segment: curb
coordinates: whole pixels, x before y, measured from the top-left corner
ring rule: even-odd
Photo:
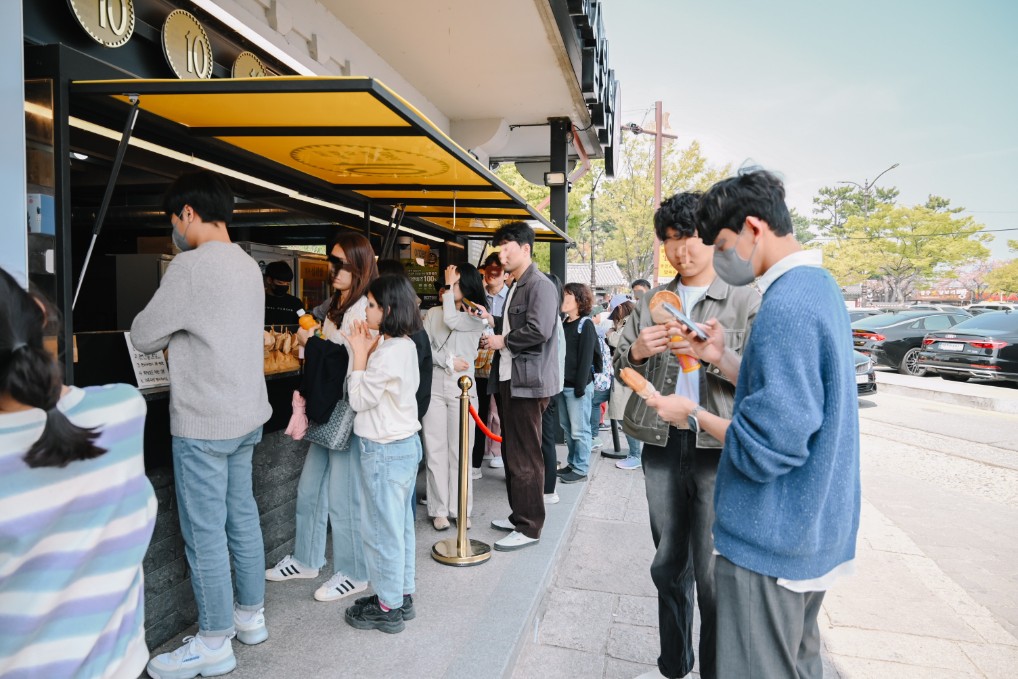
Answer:
[[[958,391],[946,391],[929,386],[915,386],[889,381],[885,377],[888,373],[877,372],[878,393],[886,393],[972,408],[980,410],[1009,414],[1018,414],[1018,393],[1002,391],[1001,395],[984,395],[965,393]],[[965,385],[972,387],[984,387],[989,390],[998,388],[984,385]],[[918,378],[931,380],[937,378]]]

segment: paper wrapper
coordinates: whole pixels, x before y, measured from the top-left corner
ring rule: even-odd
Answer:
[[[624,383],[634,391],[639,396],[645,400],[658,393],[654,386],[640,374],[636,370],[627,367],[620,370],[620,376]]]
[[[677,294],[667,290],[661,290],[654,294],[649,302],[651,317],[654,322],[662,325],[675,320],[673,316],[662,306],[667,302],[679,310],[683,310],[681,299]],[[698,370],[701,366],[700,362],[696,357],[687,355],[679,355],[678,358],[682,372],[687,373]],[[687,339],[680,335],[676,335],[671,339]]]

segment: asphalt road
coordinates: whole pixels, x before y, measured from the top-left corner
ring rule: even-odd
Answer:
[[[1018,636],[1018,504],[1018,415],[1001,414],[882,393],[860,399],[863,496],[910,536],[925,553],[976,601],[987,608],[1012,635]]]

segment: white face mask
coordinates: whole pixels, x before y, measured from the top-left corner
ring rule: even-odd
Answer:
[[[743,286],[753,282],[756,276],[752,263],[752,259],[757,246],[756,242],[747,260],[738,255],[735,242],[731,247],[724,250],[715,249],[713,257],[714,270],[721,279],[732,286]],[[744,227],[743,231],[751,230]]]
[[[182,252],[186,252],[193,249],[193,246],[186,240],[186,233],[190,226],[189,222],[185,227],[184,233],[182,234],[177,230],[175,226],[171,225],[172,235],[172,240],[175,246]],[[182,222],[183,220],[183,212],[182,210],[179,216],[178,214],[178,220]]]

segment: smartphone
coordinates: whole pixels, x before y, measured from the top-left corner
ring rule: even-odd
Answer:
[[[672,304],[666,302],[661,306],[677,320],[685,325],[702,341],[706,341],[708,337],[699,326],[682,311],[676,308]]]
[[[477,315],[481,315],[484,309],[475,303],[464,297],[461,300],[471,311]]]

